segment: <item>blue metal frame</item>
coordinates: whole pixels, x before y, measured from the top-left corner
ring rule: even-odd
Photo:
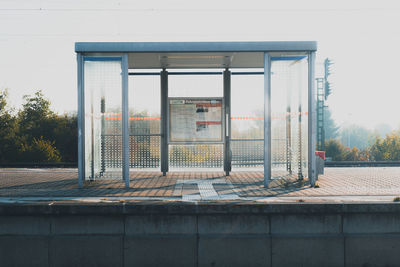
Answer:
[[[83,59],[83,61],[121,61],[122,57],[121,56],[117,57],[113,57],[97,56],[84,56]]]
[[[81,188],[83,187],[83,182],[85,179],[85,131],[84,133],[85,127],[85,119],[84,112],[85,114],[84,106],[85,108],[84,101],[84,76],[83,57],[79,52],[77,55],[77,79],[78,85],[78,114],[77,118],[78,128],[78,187]]]
[[[310,182],[312,186],[314,186],[317,178],[316,169],[316,159],[315,155],[316,145],[316,101],[315,96],[316,98],[315,89],[315,52],[310,52],[308,56],[308,114],[309,112],[308,121],[308,177]]]
[[[317,43],[313,41],[275,41],[271,42],[79,42],[75,43],[75,52],[118,52],[122,53],[137,52],[206,52],[277,52],[317,51]]]
[[[85,106],[84,69],[84,62],[87,61],[97,62],[112,61],[117,61],[121,62],[122,74],[122,94],[123,124],[123,147],[128,143],[128,149],[124,149],[123,154],[123,177],[126,187],[129,187],[129,144],[128,121],[127,114],[124,119],[124,113],[129,114],[128,113],[128,55],[126,54],[122,56],[84,56],[79,52],[77,56],[78,72],[78,184],[79,188],[83,188],[83,182],[85,178]],[[124,112],[124,106],[127,110]],[[126,69],[124,72],[124,64]],[[125,91],[127,95],[123,95]]]
[[[271,61],[295,61],[305,59],[308,57],[306,56],[289,56],[287,57],[271,57]]]
[[[267,189],[271,178],[271,58],[269,53],[265,53],[264,56],[264,185]]]
[[[129,148],[130,150],[129,143],[129,106],[128,108],[129,103],[128,92],[129,94],[128,85],[128,55],[126,54],[122,56],[121,66],[122,70],[122,120],[123,126],[122,124],[123,154],[123,179],[125,182],[125,188],[129,188],[130,183],[129,166]]]

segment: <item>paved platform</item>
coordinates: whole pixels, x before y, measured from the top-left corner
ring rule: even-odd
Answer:
[[[278,172],[272,173],[275,177],[268,188],[264,188],[263,181],[263,172],[255,171],[248,171],[232,172],[230,176],[225,176],[223,172],[171,172],[165,177],[159,172],[131,172],[131,185],[129,189],[124,188],[124,183],[120,180],[99,180],[92,182],[85,182],[84,187],[79,189],[77,183],[77,169],[0,169],[0,198],[5,199],[27,198],[58,199],[78,198],[99,200],[118,199],[151,199],[193,201],[265,200],[272,201],[272,198],[284,201],[288,199],[307,200],[318,199],[322,201],[334,201],[339,199],[356,201],[362,199],[379,199],[390,202],[396,196],[400,196],[400,167],[366,167],[364,168],[325,168],[325,174],[319,177],[316,188],[310,186],[308,180],[298,181],[295,177],[285,176]]]

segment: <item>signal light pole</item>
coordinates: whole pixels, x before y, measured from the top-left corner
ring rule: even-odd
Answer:
[[[317,149],[323,151],[325,150],[325,124],[324,120],[325,120],[324,116],[325,102],[330,94],[332,93],[331,83],[328,81],[328,77],[331,73],[331,69],[330,67],[333,63],[331,59],[326,58],[324,61],[324,78],[316,78],[317,84]]]

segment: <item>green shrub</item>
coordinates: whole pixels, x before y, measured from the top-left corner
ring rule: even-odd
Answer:
[[[44,140],[43,137],[38,138],[40,139],[34,138],[31,144],[27,144],[25,143],[21,145],[20,154],[21,152],[21,161],[26,162],[60,162],[61,158],[60,154],[54,145],[55,143],[48,140]]]

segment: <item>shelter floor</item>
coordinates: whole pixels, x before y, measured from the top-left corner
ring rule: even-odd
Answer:
[[[246,198],[269,197],[293,197],[334,196],[385,196],[400,195],[400,167],[366,167],[364,168],[325,168],[325,174],[320,176],[317,182],[319,187],[311,187],[308,180],[300,181],[294,176],[285,176],[278,173],[273,173],[277,178],[272,180],[268,188],[264,188],[263,181],[263,172],[251,171],[232,172],[230,176],[225,176],[223,172],[171,172],[164,176],[159,172],[131,172],[130,188],[126,189],[122,180],[108,180],[86,181],[82,189],[78,188],[76,169],[0,169],[0,197],[135,197],[166,198],[188,200],[232,200]]]

